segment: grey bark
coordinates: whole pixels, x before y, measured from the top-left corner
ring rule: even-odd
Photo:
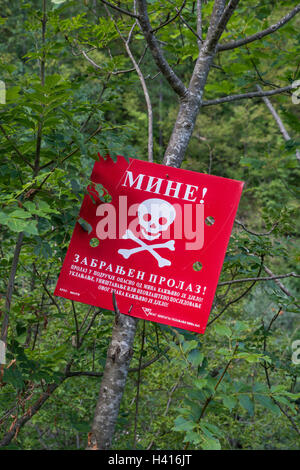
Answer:
[[[218,41],[233,11],[233,5],[237,5],[239,0],[231,0],[226,8],[226,0],[216,0],[212,15],[207,37],[201,48],[188,91],[165,59],[151,27],[147,11],[147,2],[143,0],[137,0],[136,4],[139,17],[139,24],[143,32],[152,55],[160,70],[171,86],[181,99],[181,103],[177,119],[172,136],[169,143],[164,162],[169,165],[179,168],[192,133],[197,115],[201,105],[204,88],[209,70],[212,63]],[[87,450],[105,450],[110,448],[113,435],[125,386],[130,363],[133,352],[133,343],[138,319],[121,314],[118,309],[114,295],[113,296],[116,318],[112,333],[112,337],[109,347],[91,432],[89,434]]]
[[[180,102],[179,110],[173,130],[164,158],[163,164],[175,167],[180,167],[195,126],[196,119],[203,102],[203,95],[205,84],[217,50],[219,40],[229,20],[240,0],[215,0],[213,11],[210,20],[210,25],[205,39],[202,43],[198,40],[199,54],[188,88],[186,87],[180,78],[174,71],[166,59],[151,26],[147,10],[147,0],[136,0],[136,5],[138,24],[141,29],[154,60],[159,70],[179,98]],[[112,333],[112,338],[108,351],[107,358],[92,427],[89,437],[87,450],[104,450],[110,448],[113,435],[133,351],[133,345],[137,322],[135,318],[120,314],[115,302],[116,321]],[[197,36],[200,31],[201,17],[199,11],[202,2],[198,2],[198,15]]]
[[[229,42],[224,44],[220,44],[218,47],[218,51],[224,51],[233,49],[255,41],[261,39],[266,36],[273,33],[279,29],[291,20],[294,16],[300,12],[300,2],[295,8],[277,22],[264,30],[242,39],[234,41]]]
[[[156,64],[169,83],[172,88],[178,95],[183,97],[187,92],[187,90],[180,78],[178,77],[165,58],[163,53],[155,36],[152,29],[149,18],[147,8],[147,0],[137,0],[136,4],[139,18],[139,24],[145,37],[147,43],[152,54],[154,60]]]
[[[133,343],[138,319],[133,317],[121,314],[113,296],[115,309],[115,322],[112,333],[112,338],[108,350],[106,362],[97,403],[92,427],[88,442],[87,450],[106,450],[110,448],[113,435],[125,386],[130,363],[133,353]]]
[[[199,50],[201,49],[202,41],[202,0],[197,0],[197,34],[199,37],[198,42],[197,40]]]
[[[164,164],[169,166],[180,167],[193,132],[197,117],[203,101],[203,94],[209,71],[212,65],[216,50],[217,45],[226,25],[230,18],[239,1],[240,0],[234,0],[228,3],[227,7],[225,7],[226,3],[224,0],[217,0],[214,5],[207,36],[201,47],[187,92],[181,99],[180,106],[175,125],[164,157]]]
[[[203,100],[202,107],[217,105],[241,100],[245,99],[260,98],[267,96],[271,96],[284,93],[286,92],[290,92],[294,89],[293,85],[287,85],[289,86],[274,89],[274,90],[259,91],[233,95],[228,95],[220,98],[204,101]]]

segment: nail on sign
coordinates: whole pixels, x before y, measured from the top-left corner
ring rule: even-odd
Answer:
[[[112,292],[114,291],[119,309],[124,314],[198,332],[204,333],[222,266],[243,186],[242,182],[170,167],[134,159],[127,160],[119,155],[115,163],[109,156],[103,158],[99,156],[99,160],[95,163],[87,193],[84,199],[65,260],[55,290],[55,295],[112,310]]]

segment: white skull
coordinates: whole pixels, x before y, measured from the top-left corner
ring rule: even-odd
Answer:
[[[176,216],[176,212],[173,206],[168,202],[164,200],[160,199],[152,198],[154,199],[148,199],[144,201],[139,205],[138,210],[138,216],[141,229],[143,235],[146,239],[151,241],[156,239],[161,236],[161,232],[167,230],[174,220]]]

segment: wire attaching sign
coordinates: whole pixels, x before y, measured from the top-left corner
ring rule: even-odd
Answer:
[[[243,182],[147,162],[118,156],[116,163],[109,157],[101,158],[95,163],[91,178],[91,183],[88,187],[55,290],[55,295],[112,310],[112,294],[114,290],[119,310],[124,314],[198,332],[204,333],[221,270],[243,186]]]

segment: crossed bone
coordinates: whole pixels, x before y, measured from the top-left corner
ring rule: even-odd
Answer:
[[[153,249],[156,248],[167,248],[172,251],[176,250],[174,246],[175,242],[174,239],[164,243],[158,244],[149,245],[134,235],[131,230],[127,229],[125,233],[122,238],[126,239],[130,239],[134,241],[141,246],[136,248],[130,249],[121,249],[117,252],[122,255],[126,260],[133,254],[146,250],[154,256],[158,262],[159,267],[169,266],[171,263],[169,260],[162,257]]]

